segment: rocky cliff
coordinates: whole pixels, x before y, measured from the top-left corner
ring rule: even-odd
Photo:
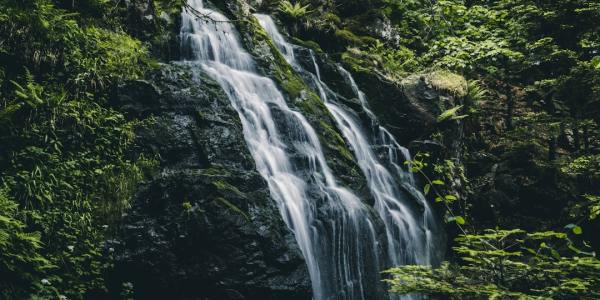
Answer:
[[[147,79],[130,82],[118,90],[112,105],[125,112],[131,118],[150,119],[153,125],[137,133],[147,151],[156,154],[160,162],[160,168],[149,182],[140,187],[133,200],[132,207],[124,218],[118,238],[109,241],[117,256],[115,271],[109,276],[111,286],[131,285],[139,298],[220,299],[311,299],[310,282],[304,261],[290,229],[285,226],[275,201],[270,198],[267,184],[256,171],[252,157],[246,147],[241,124],[226,95],[214,81],[186,62],[162,63]],[[371,206],[373,202],[353,155],[316,92],[287,63],[250,13],[252,7],[241,0],[214,3],[234,19],[245,21],[236,23],[245,43],[266,75],[274,79],[286,95],[289,105],[302,112],[317,130],[325,147],[327,160],[345,185],[356,191]],[[370,104],[384,125],[392,129],[398,140],[407,145],[430,132],[436,126],[435,117],[447,106],[452,106],[461,97],[425,75],[409,78],[402,84],[392,82],[375,73],[355,73],[359,87],[365,88]],[[336,60],[321,51],[317,58],[323,67],[323,79],[339,92],[344,105],[357,108],[355,113],[360,114],[358,99],[337,69]],[[306,47],[297,54],[303,63],[309,65]],[[171,27],[171,36],[166,40],[176,39],[177,30]]]

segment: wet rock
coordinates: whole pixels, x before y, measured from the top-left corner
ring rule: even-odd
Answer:
[[[162,65],[151,81],[136,81],[123,86],[113,103],[133,118],[153,116],[153,124],[138,133],[148,151],[156,154],[161,164],[154,177],[140,188],[132,202],[132,207],[123,221],[119,237],[110,243],[115,248],[116,264],[114,273],[108,275],[110,289],[118,291],[123,283],[132,283],[136,298],[147,299],[309,299],[311,294],[309,277],[305,264],[291,231],[284,225],[276,203],[270,198],[267,185],[256,171],[252,158],[246,147],[237,113],[231,106],[227,97],[216,83],[194,68],[174,64]]]
[[[175,60],[179,58],[179,48],[180,8],[179,6],[167,3],[162,5],[160,12],[155,5],[155,1],[151,0],[126,0],[115,5],[122,4],[125,8],[126,30],[133,36],[147,44],[153,56],[165,61]]]

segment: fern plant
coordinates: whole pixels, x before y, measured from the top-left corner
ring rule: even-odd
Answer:
[[[469,112],[472,113],[476,112],[478,104],[485,101],[489,97],[489,93],[487,89],[483,85],[483,83],[479,80],[470,80],[467,85],[468,89],[467,95],[465,99],[466,106],[469,108]]]
[[[41,241],[39,232],[31,232],[22,220],[23,215],[20,213],[17,202],[9,197],[5,189],[0,189],[0,276],[3,278],[0,282],[0,298],[7,299],[25,298],[28,296],[22,291],[21,287],[32,282],[38,282],[40,279],[39,274],[53,268],[50,262],[39,253],[43,245]]]
[[[309,14],[310,12],[309,8],[310,6],[309,4],[305,5],[303,5],[299,2],[295,2],[294,4],[287,0],[280,2],[279,9],[283,14],[292,19],[297,20],[302,18]]]

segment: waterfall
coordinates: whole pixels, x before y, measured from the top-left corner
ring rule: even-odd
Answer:
[[[371,121],[370,128],[365,128],[353,113],[335,101],[339,96],[328,87],[321,79],[320,69],[313,51],[309,51],[314,70],[311,72],[302,67],[296,60],[293,51],[295,46],[287,42],[279,32],[271,17],[267,15],[255,14],[259,21],[295,70],[304,74],[319,93],[326,106],[334,117],[338,127],[351,147],[362,171],[366,178],[371,192],[375,199],[375,208],[385,225],[387,241],[387,266],[410,264],[436,264],[434,252],[435,248],[434,231],[438,230],[438,225],[425,198],[415,187],[414,179],[411,173],[405,171],[401,166],[401,162],[411,159],[407,149],[399,145],[395,139],[384,127],[377,125],[377,118],[369,108],[364,93],[360,90],[349,72],[338,65],[339,71],[350,86],[359,100],[363,110]],[[406,192],[422,206],[422,213],[408,205]],[[387,161],[382,161],[372,149],[377,147],[387,149]],[[369,140],[368,133],[372,133],[373,138]]]
[[[289,108],[283,96],[271,79],[258,74],[253,57],[243,48],[234,26],[228,19],[217,11],[205,8],[202,0],[189,0],[188,4],[193,10],[185,8],[182,14],[181,41],[186,64],[206,73],[220,84],[238,113],[242,124],[246,143],[255,161],[257,169],[268,184],[271,196],[277,203],[284,221],[293,232],[307,265],[312,285],[314,299],[379,299],[381,264],[378,257],[379,247],[376,235],[375,213],[350,191],[338,184],[336,178],[327,164],[317,134],[302,114]],[[285,56],[293,60],[293,50]]]
[[[433,212],[431,207],[424,196],[417,188],[414,177],[412,173],[404,170],[401,166],[403,161],[410,161],[411,157],[407,148],[401,146],[390,132],[382,126],[378,125],[378,121],[373,112],[369,109],[365,94],[361,91],[350,73],[339,65],[338,68],[352,88],[359,100],[363,109],[371,120],[372,130],[376,138],[373,143],[377,146],[387,149],[387,163],[396,174],[396,178],[402,179],[401,183],[397,181],[392,184],[400,185],[415,199],[418,201],[423,210],[421,217],[421,224],[424,236],[420,237],[418,249],[425,250],[420,254],[415,253],[413,259],[409,262],[428,265],[434,265],[439,263],[441,250],[434,247],[439,245],[440,225]],[[396,200],[401,201],[403,197],[397,193]],[[315,63],[315,68],[319,69],[313,55],[313,60]]]

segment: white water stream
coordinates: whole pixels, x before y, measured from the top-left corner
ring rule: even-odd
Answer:
[[[368,106],[365,95],[358,87],[351,74],[340,66],[337,67],[359,100],[363,110],[372,122],[370,128],[365,128],[350,110],[335,102],[338,95],[334,92],[322,81],[319,66],[312,50],[309,51],[314,70],[311,72],[302,67],[294,55],[294,50],[297,46],[288,43],[278,30],[272,18],[268,15],[256,14],[260,22],[287,60],[298,72],[307,74],[313,86],[315,86],[326,106],[336,120],[337,126],[343,134],[355,154],[358,163],[369,184],[369,188],[376,201],[375,207],[386,228],[388,266],[411,264],[431,264],[435,263],[433,231],[437,230],[438,225],[425,198],[415,187],[414,179],[411,173],[405,172],[401,166],[401,162],[411,159],[407,149],[399,145],[395,139],[384,127],[377,125],[377,119]],[[387,161],[382,161],[372,148],[381,147],[387,149]],[[422,213],[407,205],[409,196],[417,200],[422,209]],[[370,131],[375,137],[369,140]]]

